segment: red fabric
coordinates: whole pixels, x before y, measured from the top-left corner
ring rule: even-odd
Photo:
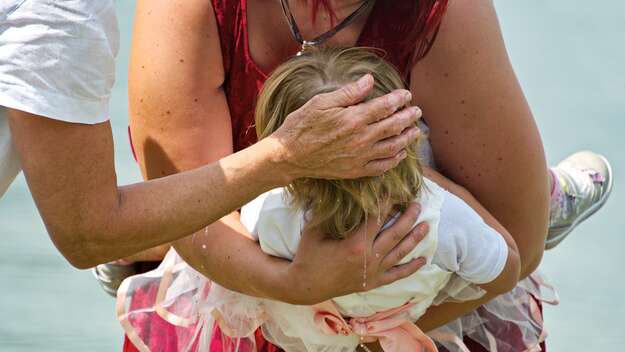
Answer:
[[[482,308],[478,308],[478,311],[484,319],[488,321],[489,329],[495,336],[499,342],[498,350],[505,351],[521,351],[525,350],[520,331],[515,325],[509,322],[501,322]],[[176,348],[176,332],[172,325],[171,325],[156,314],[152,314],[150,325],[151,329],[159,332],[152,336],[148,346],[152,352],[179,352]],[[213,336],[210,347],[210,352],[222,352],[224,347],[231,346],[236,342],[222,333],[220,329],[216,326],[213,332]],[[240,346],[240,352],[280,352],[281,350],[264,339],[260,331],[256,331],[255,338],[258,349],[253,351],[245,346]],[[155,286],[136,293],[133,297],[132,306],[145,306],[144,302],[154,302],[159,287]],[[463,340],[471,352],[489,352],[479,344],[468,338]],[[123,352],[140,352],[126,336],[124,341]],[[544,342],[541,346],[543,352],[547,351]],[[538,300],[536,300],[540,308],[542,315],[542,306]],[[446,352],[446,349],[440,347],[439,352]]]
[[[162,351],[173,352],[177,352],[178,340],[178,335],[175,327],[154,312],[143,316],[140,319],[149,321],[149,324],[140,324],[150,329],[146,335],[150,337],[146,344],[152,352]],[[149,306],[155,302],[158,291],[158,285],[148,287],[144,287],[137,290],[130,304],[130,309],[136,309],[139,307],[144,307]],[[127,336],[125,336],[123,348],[124,352],[138,352],[138,350],[132,343]],[[192,348],[197,349],[197,340],[196,345]]]
[[[254,112],[257,96],[268,75],[256,65],[250,54],[248,43],[246,0],[212,0],[220,36],[224,68],[226,75],[224,87],[231,115],[234,151],[238,151],[251,145],[257,141],[254,126]],[[356,45],[382,49],[381,53],[387,61],[394,65],[408,83],[411,64],[426,53],[431,44],[431,35],[435,31],[448,1],[435,0],[409,1],[376,1]]]

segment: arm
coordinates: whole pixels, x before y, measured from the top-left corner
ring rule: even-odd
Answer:
[[[465,188],[508,230],[518,247],[521,264],[521,277],[525,277],[535,270],[542,258],[548,218],[548,175],[540,136],[506,53],[492,1],[488,0],[472,1],[458,0],[451,2],[437,39],[430,53],[413,68],[411,89],[416,100],[426,113],[431,130],[431,139],[437,163],[445,175]],[[431,308],[417,323],[426,331],[444,324],[485,303],[497,295],[489,292],[480,300],[455,304],[449,303]]]
[[[512,237],[507,231],[467,190],[451,181],[437,172],[428,168],[424,168],[424,175],[434,181],[441,186],[464,201],[480,215],[485,223],[501,234],[508,246],[508,255],[505,267],[501,274],[494,280],[488,283],[479,285],[487,292],[481,298],[471,301],[456,303],[445,303],[435,306],[430,306],[427,311],[416,323],[424,331],[430,331],[451,321],[461,316],[467,312],[471,311],[488,302],[497,296],[513,289],[516,285],[520,276],[520,258],[517,247]]]
[[[241,206],[255,196],[269,189],[286,184],[292,179],[305,176],[335,178],[351,178],[379,174],[397,164],[405,155],[403,148],[417,136],[417,130],[409,129],[399,135],[394,135],[395,126],[411,126],[417,117],[405,110],[393,113],[407,103],[409,92],[399,91],[371,102],[350,106],[365,98],[374,84],[368,75],[358,82],[347,85],[336,92],[320,95],[304,107],[290,115],[286,124],[269,138],[245,150],[221,159],[217,162],[179,175],[122,187],[117,187],[113,159],[113,145],[109,122],[91,125],[63,122],[13,109],[9,111],[10,128],[33,196],[51,238],[62,254],[76,267],[85,268],[131,255],[143,250],[181,238],[200,229]],[[47,83],[61,94],[74,87],[65,87],[58,80],[52,79]],[[75,77],[85,80],[93,78],[84,72],[77,72]],[[158,153],[163,147],[153,143],[146,143]],[[171,14],[187,7],[186,3],[172,10]],[[361,146],[367,153],[354,154]],[[163,27],[161,23],[153,27],[155,32]],[[91,49],[81,46],[87,53]],[[21,103],[28,107],[28,100]],[[76,53],[68,52],[69,57]]]
[[[541,140],[535,123],[507,56],[492,1],[488,0],[470,1],[456,0],[451,2],[435,43],[429,54],[414,67],[411,80],[414,99],[423,109],[431,130],[431,140],[437,163],[442,173],[471,192],[479,201],[510,233],[518,246],[521,259],[521,273],[524,278],[536,269],[542,257],[548,221],[548,174]]]
[[[467,190],[448,179],[439,173],[429,168],[424,168],[424,175],[463,201],[479,215],[487,226],[473,227],[469,226],[469,229],[473,229],[474,233],[470,233],[467,235],[482,236],[487,236],[483,231],[497,232],[497,234],[503,238],[507,246],[507,257],[504,268],[498,276],[493,280],[486,283],[480,282],[479,286],[492,295],[496,295],[510,291],[515,287],[519,279],[520,273],[520,260],[517,246],[509,233]],[[479,264],[475,262],[479,256],[474,255],[473,265]],[[469,253],[469,255],[478,253]],[[475,244],[472,248],[476,248]]]
[[[117,188],[114,169],[112,136],[109,123],[86,125],[61,122],[13,110],[9,112],[11,130],[31,192],[53,242],[65,257],[76,267],[85,268],[130,255],[142,250],[180,238],[201,228],[242,205],[258,193],[281,184],[285,174],[278,174],[271,167],[275,159],[270,155],[275,152],[260,145],[199,169],[172,177]],[[223,199],[220,203],[209,199]]]
[[[196,0],[180,2],[167,0],[144,0],[137,3],[130,72],[130,104],[133,139],[144,176],[149,179],[177,173],[219,159],[232,152],[232,141],[229,111],[222,87],[224,75],[215,18],[210,2]],[[347,242],[337,248],[336,262],[353,257],[340,273],[315,253],[300,256],[292,263],[264,254],[238,221],[235,213],[174,244],[179,254],[194,268],[227,288],[248,294],[294,302],[316,302],[347,290],[363,289],[358,275],[354,275],[362,265],[363,242]],[[325,171],[328,165],[341,164],[359,157],[353,153],[362,149],[352,144],[350,148],[344,147],[338,159],[329,159],[319,146],[333,142],[332,130],[338,126],[335,119],[338,104],[351,105],[366,96],[349,86],[342,91],[347,98],[336,102],[332,95],[320,95],[305,105],[300,115],[291,115],[282,127],[294,132],[281,135],[275,139],[290,141],[288,151],[301,156],[288,165],[297,176],[335,177]],[[409,220],[417,213],[413,210],[404,223],[392,231],[400,231],[383,242],[378,253],[390,255],[384,262],[382,257],[371,263],[371,285],[380,285],[411,273],[421,264],[417,261],[398,269],[392,269],[393,259],[413,247],[422,231],[413,233],[392,251],[410,229]],[[344,109],[348,123],[353,125],[356,112],[386,116],[393,111],[383,99]],[[382,162],[396,164],[399,150],[390,149],[387,141],[370,147],[391,155]],[[393,123],[403,129],[415,121],[416,115],[402,111]],[[396,137],[396,143],[406,143],[413,138],[414,129]],[[207,197],[209,203],[221,204],[229,195]],[[325,130],[314,136],[310,135],[311,122]],[[384,121],[387,126],[377,125],[380,130],[394,130],[390,121]],[[375,228],[369,227],[367,231],[369,242],[373,242]],[[391,95],[406,103],[405,91]],[[312,109],[324,110],[312,120]],[[310,291],[310,286],[324,286],[325,290]],[[370,79],[363,81],[369,90],[372,83]],[[370,128],[376,125],[363,124]]]

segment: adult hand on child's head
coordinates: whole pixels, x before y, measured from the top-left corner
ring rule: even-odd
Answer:
[[[422,112],[416,107],[402,108],[411,102],[410,92],[406,90],[397,90],[386,95],[360,104],[370,93],[374,83],[371,75],[365,75],[356,82],[350,83],[335,91],[317,95],[299,109],[291,113],[280,128],[270,137],[280,142],[282,152],[281,156],[287,167],[287,171],[293,178],[304,177],[324,178],[328,179],[353,178],[378,175],[395,166],[406,156],[405,147],[416,139],[420,133],[415,124]]]
[[[420,209],[418,204],[413,203],[392,226],[380,233],[381,224],[376,221],[370,221],[345,240],[334,240],[317,229],[307,229],[303,235],[296,255],[289,269],[285,283],[289,288],[293,298],[288,303],[297,304],[315,304],[336,297],[356,292],[364,291],[388,284],[412,274],[425,264],[424,258],[415,259],[405,264],[397,265],[407,254],[414,249],[427,233],[428,229],[426,222],[413,227],[417,219]],[[366,280],[365,277],[365,257],[366,259]]]

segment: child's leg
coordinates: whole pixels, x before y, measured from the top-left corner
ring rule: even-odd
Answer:
[[[592,215],[604,205],[611,192],[613,179],[610,164],[603,156],[587,151],[582,151],[571,155],[555,167],[550,168],[552,183],[550,220],[549,231],[545,245],[546,249],[551,249],[558,245],[577,225]]]

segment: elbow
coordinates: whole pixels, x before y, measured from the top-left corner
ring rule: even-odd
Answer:
[[[70,264],[77,269],[89,269],[107,261],[97,259],[96,253],[92,250],[88,249],[89,245],[83,242],[84,243],[75,243],[71,245],[67,246],[57,246],[57,247],[61,253],[68,262]]]
[[[521,253],[520,264],[520,279],[524,279],[536,271],[542,260],[544,251],[544,240],[538,244],[540,245],[535,245]]]
[[[522,267],[520,257],[517,251],[512,251],[509,257],[510,274],[508,278],[505,282],[502,288],[502,293],[506,293],[512,290],[516,287],[518,283],[521,279],[522,273]]]
[[[507,260],[503,270],[497,278],[489,283],[480,286],[492,297],[507,293],[515,288],[521,278],[521,261],[518,252],[513,248],[509,248]]]
[[[64,230],[58,231],[50,231],[49,233],[52,240],[56,247],[66,260],[74,267],[82,270],[91,268],[97,265],[108,261],[103,258],[98,250],[99,246],[93,240],[95,236],[86,234],[89,232]]]
[[[512,290],[516,287],[518,283],[521,279],[521,275],[522,271],[520,258],[517,251],[511,250],[508,257],[505,270],[506,274],[501,279],[494,288],[494,292],[490,292],[498,295],[506,293]]]
[[[92,268],[100,264],[96,261],[91,260],[83,258],[84,257],[78,256],[66,255],[64,254],[65,259],[75,268],[78,269],[83,270]]]

